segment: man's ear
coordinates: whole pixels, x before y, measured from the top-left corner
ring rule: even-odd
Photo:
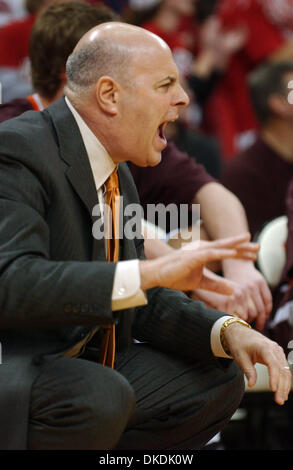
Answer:
[[[102,76],[98,81],[96,85],[96,98],[99,105],[107,114],[113,115],[117,114],[117,108],[119,93],[119,86],[116,81],[112,78],[107,76]]]

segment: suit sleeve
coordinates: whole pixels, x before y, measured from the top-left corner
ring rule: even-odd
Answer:
[[[179,354],[185,358],[211,360],[218,364],[218,359],[214,356],[211,346],[211,331],[216,321],[220,318],[224,318],[225,314],[216,310],[206,307],[202,302],[191,300],[181,291],[158,287],[149,290],[147,293],[148,305],[136,308],[135,311],[132,333],[133,337],[140,341],[147,342],[156,348],[166,352]],[[145,259],[143,243],[140,243],[137,248],[139,259]]]
[[[224,313],[206,307],[202,302],[190,300],[183,292],[161,288],[156,288],[148,291],[148,306],[137,308],[132,332],[135,338],[141,341],[145,341],[157,348],[166,352],[179,354],[190,359],[197,359],[216,360],[211,348],[211,331],[213,326],[218,319],[224,316]]]
[[[0,159],[0,316],[0,328],[13,328],[38,326],[53,327],[63,325],[67,326],[76,324],[91,325],[116,322],[116,315],[111,308],[111,296],[116,263],[85,261],[57,261],[50,259],[50,231],[46,219],[46,214],[50,206],[50,192],[41,181],[36,171],[18,160],[2,155]]]

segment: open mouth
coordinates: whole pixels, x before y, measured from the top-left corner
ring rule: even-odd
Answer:
[[[167,140],[165,134],[165,129],[167,125],[167,122],[163,122],[165,123],[160,124],[157,131],[159,139],[165,144],[163,145],[167,145]]]

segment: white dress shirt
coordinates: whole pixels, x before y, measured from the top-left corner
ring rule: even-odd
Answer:
[[[134,260],[118,261],[116,269],[114,279],[112,294],[112,309],[117,310],[140,306],[147,304],[147,299],[145,294],[140,287],[139,259]],[[87,153],[90,163],[97,191],[99,204],[103,207],[103,186],[106,180],[116,167],[115,164],[106,150],[84,121],[79,114],[66,97],[65,100],[75,119],[79,128]],[[211,348],[215,356],[229,358],[222,347],[220,339],[220,330],[223,323],[229,316],[225,316],[217,320],[213,326],[211,333]]]

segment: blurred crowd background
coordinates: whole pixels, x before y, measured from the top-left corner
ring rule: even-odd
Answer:
[[[247,83],[250,72],[261,64],[270,60],[274,61],[293,58],[293,46],[290,52],[293,29],[293,0],[111,0],[84,0],[94,5],[104,4],[114,10],[121,20],[141,26],[159,35],[168,43],[173,52],[185,86],[191,99],[191,104],[181,116],[180,121],[168,132],[179,147],[192,155],[197,154],[198,161],[204,164],[212,176],[219,177],[227,163],[254,142],[259,125],[257,117],[252,105]],[[36,18],[42,11],[57,0],[0,0],[0,78],[2,85],[2,103],[29,93],[31,88],[28,56],[30,32]]]

